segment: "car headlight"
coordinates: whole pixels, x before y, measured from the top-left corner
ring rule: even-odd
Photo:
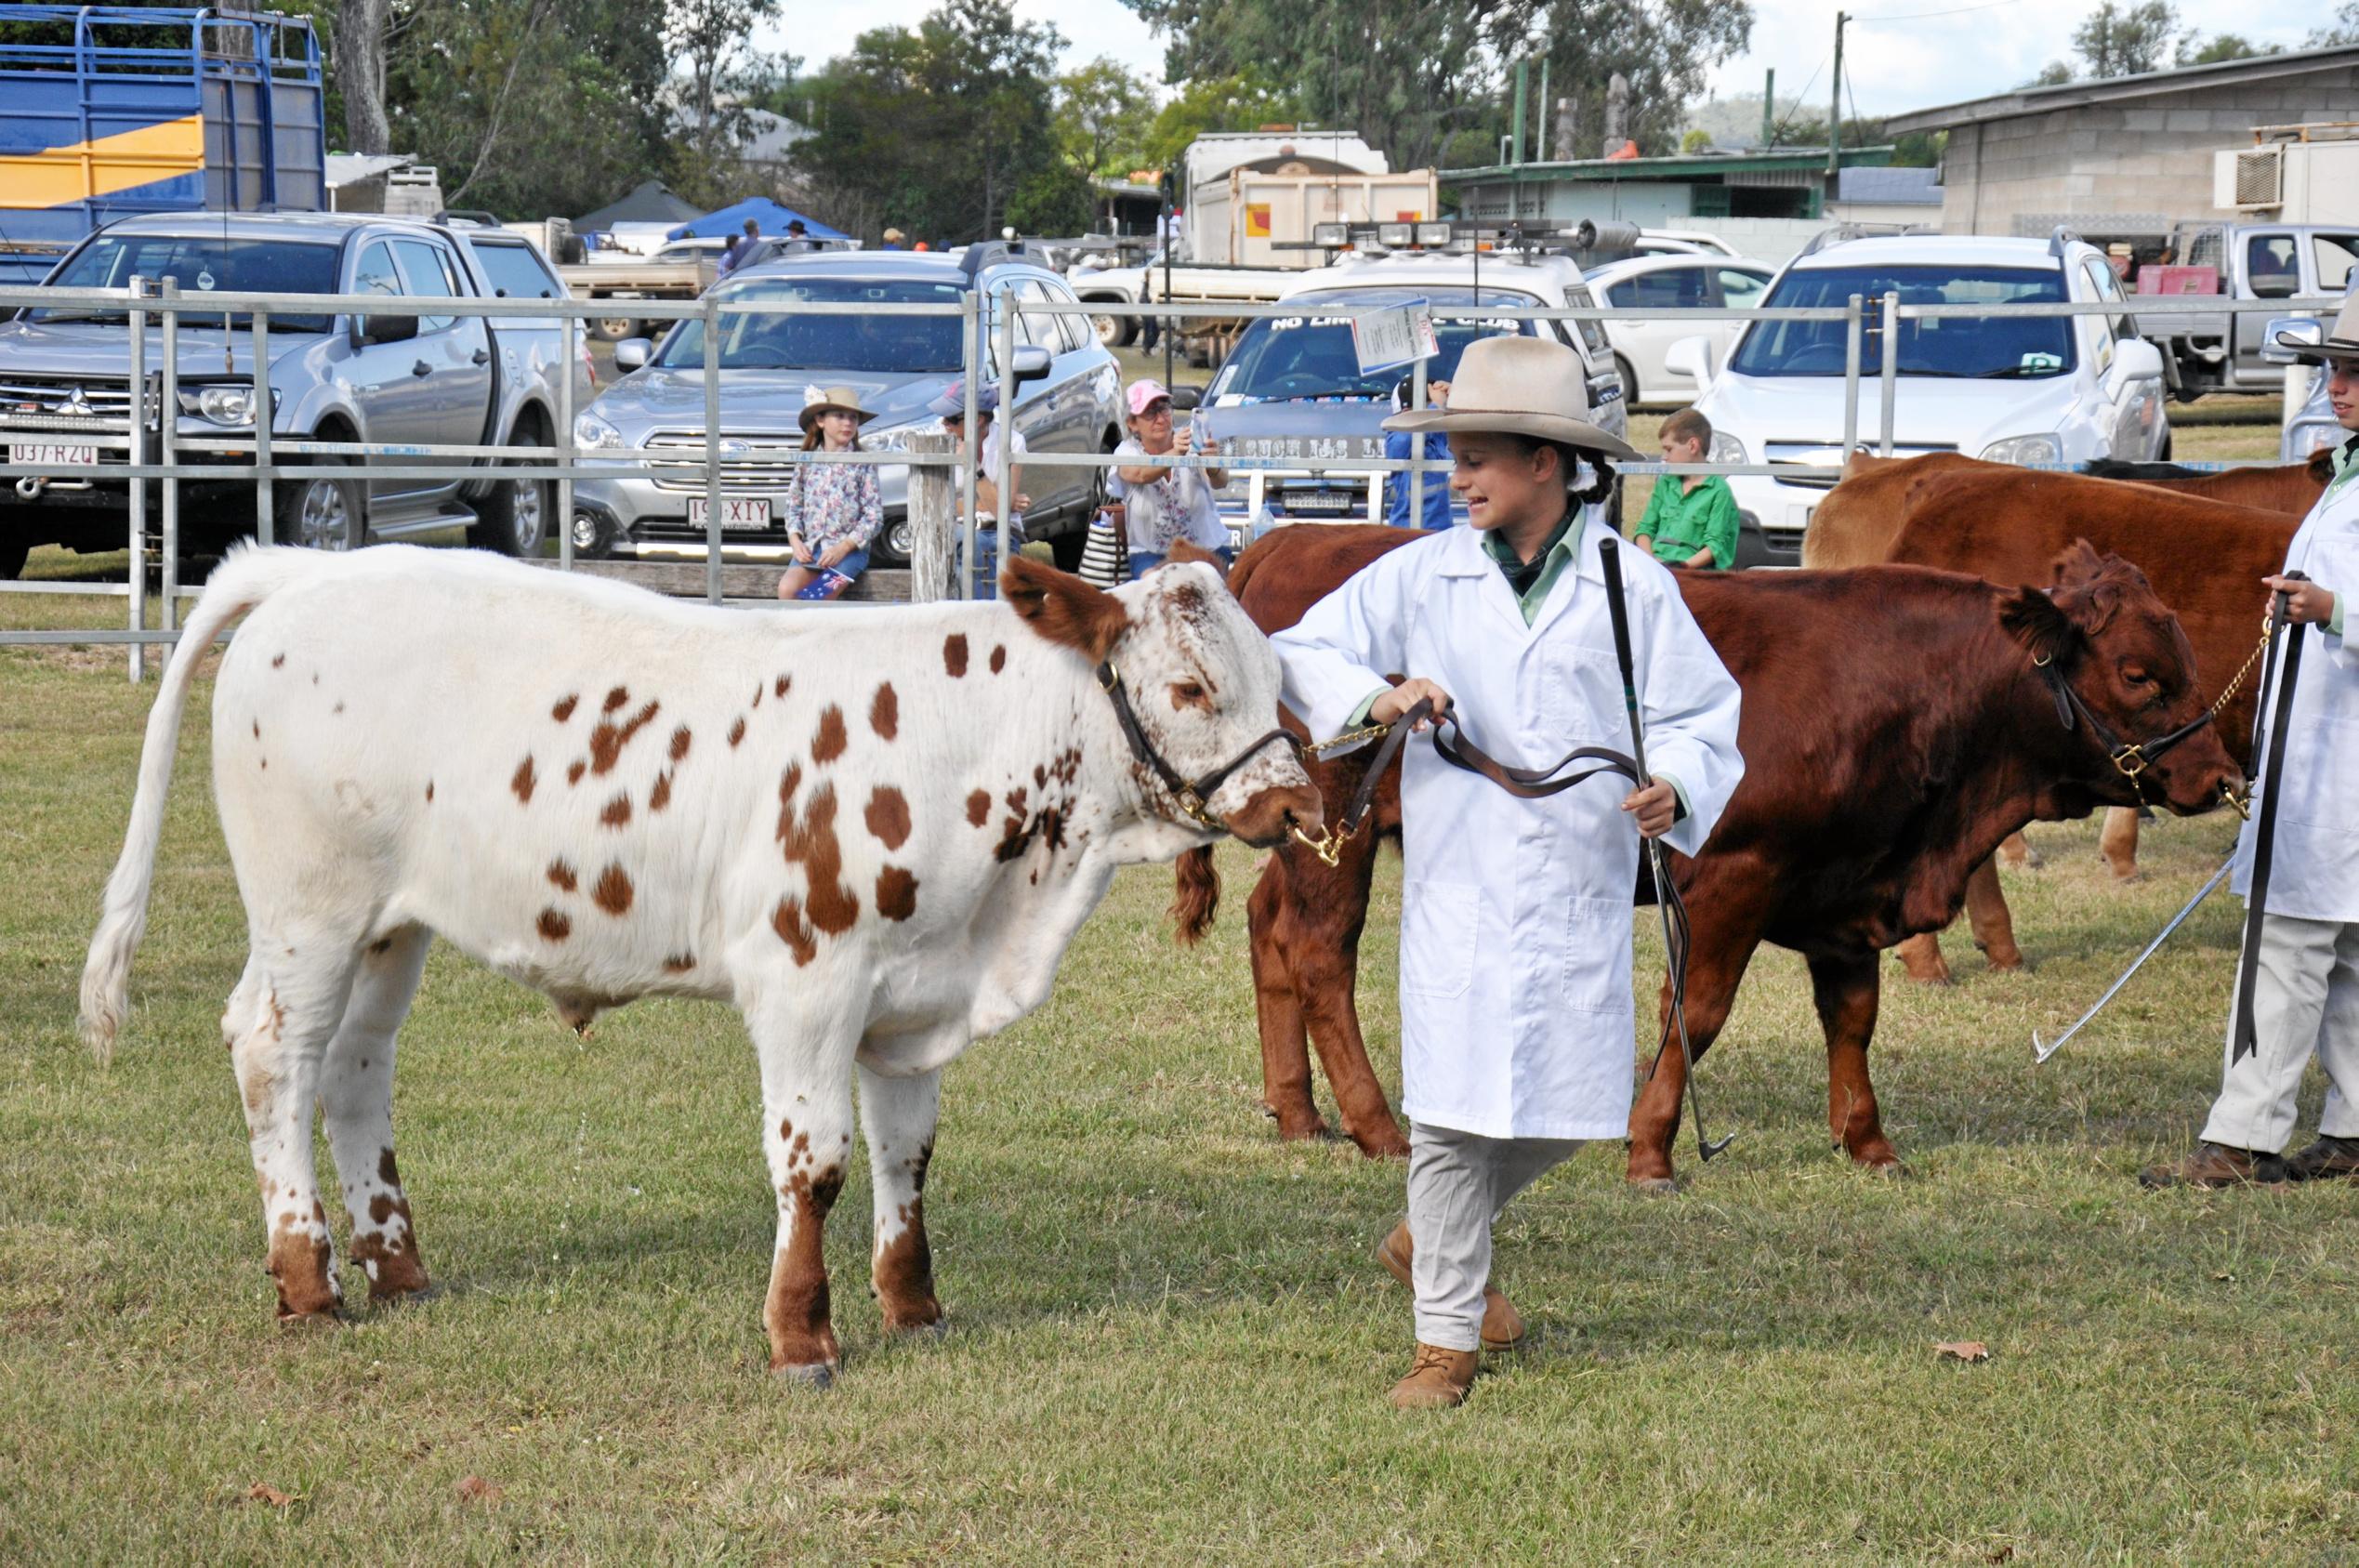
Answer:
[[[583,450],[619,449],[626,445],[619,430],[610,423],[591,414],[585,413],[576,417],[573,429],[575,446]]]
[[[184,411],[217,425],[235,428],[250,427],[254,421],[257,401],[254,389],[250,384],[221,384],[178,389],[178,400]],[[274,407],[278,396],[274,389]]]
[[[898,426],[880,433],[862,435],[862,444],[865,449],[907,452],[913,438],[943,436],[946,432],[945,422],[938,416]],[[988,461],[993,443],[986,440],[985,455]]]
[[[1749,461],[1746,448],[1740,440],[1726,431],[1714,430],[1707,454],[1707,460],[1715,464],[1745,465]]]
[[[1980,455],[1984,461],[2020,465],[2062,462],[2061,441],[2051,433],[2010,438],[1992,443]]]

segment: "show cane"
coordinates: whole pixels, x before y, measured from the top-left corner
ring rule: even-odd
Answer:
[[[2257,1031],[2253,999],[2267,889],[2271,875],[2273,830],[2293,698],[2302,646],[2302,626],[2289,621],[2289,590],[2279,590],[2273,599],[2272,633],[2284,634],[2283,660],[2266,740],[2267,755],[2259,784],[2260,797],[2254,831],[2247,916],[2240,956],[2231,1053],[2232,1066],[2257,1049]],[[2304,578],[2300,572],[2287,572],[2286,578]],[[2256,735],[2255,759],[2259,761],[2260,735]]]
[[[1655,891],[1671,979],[1672,1022],[1681,1055],[1687,1093],[1700,1159],[1707,1162],[1727,1148],[1735,1135],[1733,1131],[1717,1141],[1706,1139],[1695,1075],[1695,1064],[1684,1018],[1684,983],[1688,955],[1685,929],[1675,932],[1671,908],[1677,896],[1658,837],[1641,837]],[[1636,690],[1634,664],[1617,540],[1609,533],[1600,539],[1601,561],[1605,583],[1608,608],[1630,731],[1632,758],[1641,790],[1654,781],[1646,760],[1642,721]],[[1649,1068],[1650,1079],[1662,1056],[1661,1044]]]

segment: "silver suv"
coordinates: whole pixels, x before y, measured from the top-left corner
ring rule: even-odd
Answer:
[[[724,551],[733,559],[776,562],[788,558],[780,501],[793,468],[787,458],[753,450],[799,445],[798,418],[810,386],[851,387],[877,417],[862,430],[863,448],[903,450],[911,435],[942,429],[925,408],[963,374],[962,320],[953,315],[740,314],[720,317],[718,350]],[[987,341],[995,344],[1001,311],[1013,309],[1016,363],[988,378],[1020,383],[1012,398],[1014,425],[1033,453],[1109,453],[1120,442],[1119,369],[1084,315],[1025,308],[1074,299],[1064,280],[1011,246],[991,243],[945,253],[830,252],[787,257],[734,272],[712,292],[718,300],[873,304],[957,304],[970,291],[985,296]],[[683,320],[657,347],[640,339],[617,345],[616,365],[630,370],[575,421],[584,467],[611,466],[614,477],[575,482],[574,546],[582,553],[702,560],[705,552],[704,324]],[[1103,499],[1106,469],[1041,465],[1023,476],[1032,501],[1025,534],[1050,542],[1061,566],[1078,567],[1088,519]],[[887,465],[880,475],[885,522],[871,553],[880,566],[907,562],[906,466]],[[679,449],[678,459],[600,459],[601,448]]]
[[[495,231],[358,214],[258,215],[182,214],[128,217],[91,235],[52,270],[47,286],[123,289],[134,279],[176,282],[184,300],[213,291],[384,296],[384,311],[348,316],[273,310],[270,336],[273,436],[345,442],[514,446],[553,445],[560,375],[573,376],[577,408],[595,389],[587,354],[563,364],[560,320],[419,315],[402,305],[409,297],[567,297],[564,285],[528,242]],[[125,433],[130,410],[130,341],[126,310],[112,305],[27,308],[0,324],[0,434],[15,465],[123,463],[123,449],[90,445],[90,435]],[[372,479],[371,467],[419,466],[418,456],[362,459],[319,456],[272,494],[277,537],[329,549],[462,525],[471,544],[514,555],[539,552],[555,509],[551,481]],[[51,542],[79,550],[120,550],[125,540],[129,484],[122,480],[30,476],[0,494],[0,575],[14,575],[31,546]],[[188,440],[248,435],[255,423],[251,318],[188,313],[179,317],[177,434]],[[215,551],[255,527],[254,485],[226,468],[222,480],[182,481],[181,533],[191,552]],[[145,358],[152,387],[159,389],[165,329],[151,315]]]

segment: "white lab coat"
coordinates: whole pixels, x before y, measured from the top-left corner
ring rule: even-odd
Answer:
[[[1633,1087],[1632,901],[1641,842],[1620,805],[1630,783],[1609,772],[1549,798],[1525,801],[1442,760],[1427,734],[1412,736],[1403,751],[1405,878],[1400,949],[1404,1111],[1414,1121],[1495,1138],[1609,1139],[1625,1136]],[[1285,702],[1318,737],[1338,733],[1390,672],[1431,679],[1450,693],[1469,737],[1503,764],[1545,767],[1576,745],[1630,746],[1598,546],[1606,526],[1592,514],[1583,524],[1576,566],[1563,571],[1528,629],[1509,583],[1471,527],[1434,534],[1375,560],[1273,639],[1285,673]],[[1691,809],[1667,840],[1689,855],[1701,849],[1743,774],[1737,738],[1740,692],[1684,605],[1667,570],[1637,549],[1621,550],[1650,768],[1677,781]]]
[[[2280,789],[2266,906],[2269,914],[2313,920],[2359,921],[2359,652],[2320,625],[2302,630],[2305,640],[2287,736],[2282,782],[2264,778],[2257,788],[2254,809],[2239,837],[2233,890],[2248,898],[2251,858],[2260,817],[2259,794]],[[2359,627],[2359,465],[2354,465],[2316,502],[2289,546],[2285,568],[2300,571],[2342,597],[2347,633]],[[2274,720],[2274,688],[2263,694],[2263,714]],[[2256,612],[2265,597],[2255,584]]]

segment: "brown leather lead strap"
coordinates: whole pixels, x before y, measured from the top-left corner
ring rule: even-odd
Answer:
[[[1455,742],[1443,736],[1437,725],[1434,743],[1437,753],[1449,764],[1482,776],[1510,795],[1524,798],[1542,798],[1558,794],[1599,774],[1616,773],[1638,783],[1638,766],[1629,755],[1601,746],[1577,747],[1546,769],[1529,769],[1500,763],[1486,754],[1468,737],[1451,714],[1445,713],[1438,723],[1447,724],[1457,733]],[[1592,759],[1601,765],[1566,777],[1556,777],[1567,766]]]

